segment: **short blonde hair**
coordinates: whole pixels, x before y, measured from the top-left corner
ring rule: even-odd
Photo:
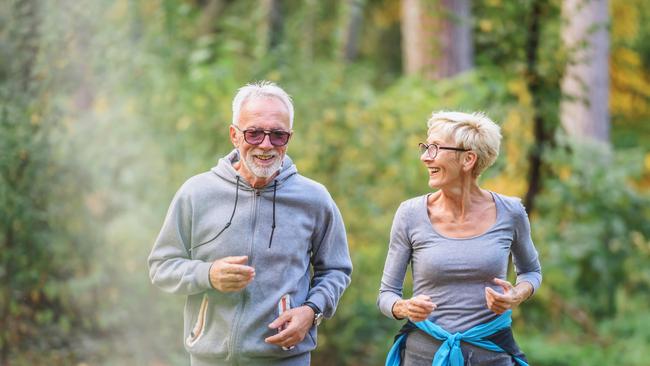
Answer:
[[[483,171],[494,163],[498,156],[501,139],[500,127],[490,119],[483,112],[468,113],[443,111],[433,113],[427,123],[429,137],[433,136],[451,141],[458,147],[471,150],[475,152],[477,156],[477,161],[473,169],[474,176],[479,176]]]

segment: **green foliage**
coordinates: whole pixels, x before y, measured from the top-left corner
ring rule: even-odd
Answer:
[[[637,302],[634,311],[625,311],[614,318],[599,323],[597,330],[599,337],[595,340],[580,330],[576,330],[566,326],[562,332],[545,333],[536,335],[528,330],[525,337],[517,337],[518,342],[534,365],[548,366],[567,365],[620,365],[641,366],[647,364],[647,345],[650,340],[649,328],[650,322],[645,304],[639,307]]]
[[[546,244],[545,269],[550,276],[558,275],[563,277],[562,283],[550,283],[549,288],[563,298],[573,299],[576,306],[590,313],[597,319],[614,316],[617,312],[619,293],[626,297],[646,292],[650,283],[650,273],[643,266],[635,267],[650,260],[650,225],[645,218],[650,217],[650,197],[646,194],[641,194],[631,185],[631,180],[643,173],[642,155],[638,149],[612,153],[607,146],[572,143],[556,149],[548,158],[560,178],[549,182],[545,193],[540,199],[539,218],[536,222],[540,241]]]
[[[89,231],[80,220],[75,225],[83,230],[69,230],[63,218],[78,207],[80,190],[70,191],[71,182],[81,183],[67,165],[55,159],[56,149],[52,136],[60,130],[59,115],[44,91],[44,86],[37,81],[42,71],[36,60],[40,52],[39,21],[42,10],[36,2],[25,1],[2,5],[0,16],[8,21],[2,23],[0,34],[11,35],[3,45],[0,72],[3,77],[0,86],[0,217],[0,364],[7,364],[28,365],[48,360],[48,364],[66,364],[74,360],[74,355],[70,350],[74,339],[90,327],[84,325],[86,313],[80,309],[80,303],[72,300],[68,281],[84,274],[90,247],[79,247],[80,238],[75,237],[73,231]],[[61,199],[68,204],[64,208],[57,199]]]
[[[322,325],[313,364],[380,365],[400,324],[381,315],[375,305],[393,214],[401,201],[427,192],[426,175],[417,158],[416,144],[425,138],[427,117],[433,110],[482,110],[502,125],[504,136],[500,160],[481,178],[486,187],[511,195],[524,195],[534,102],[524,79],[528,15],[533,2],[514,3],[495,0],[474,2],[476,69],[451,79],[434,82],[400,76],[399,8],[394,1],[366,1],[359,60],[346,65],[339,61],[342,10],[336,2],[288,1],[284,21],[284,40],[275,49],[267,45],[261,9],[253,0],[229,1],[209,33],[199,29],[207,1],[137,1],[53,3],[15,0],[0,6],[0,53],[0,280],[0,347],[15,364],[187,364],[182,342],[182,298],[161,293],[149,284],[145,261],[175,190],[190,176],[205,171],[233,147],[227,138],[231,100],[238,86],[260,78],[276,81],[295,97],[295,136],[288,150],[301,173],[327,185],[344,215],[354,264],[353,283],[344,296],[335,317]],[[648,339],[647,295],[650,282],[650,235],[647,184],[650,166],[642,148],[609,151],[558,140],[544,158],[549,170],[531,222],[544,271],[544,284],[534,298],[515,313],[516,334],[533,365],[644,364]],[[559,1],[542,1],[539,74],[543,79],[538,110],[550,124],[556,125],[564,51],[559,46]],[[616,147],[631,147],[649,137],[641,122],[622,112],[615,116],[626,132],[614,134]],[[645,60],[644,45],[632,42]]]

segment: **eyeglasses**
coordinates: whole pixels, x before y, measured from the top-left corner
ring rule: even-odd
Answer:
[[[291,132],[280,130],[274,130],[254,129],[254,128],[243,130],[234,125],[232,126],[244,134],[244,139],[248,144],[255,145],[259,145],[263,142],[265,137],[269,135],[269,140],[272,145],[277,147],[284,146],[288,143],[291,135]]]
[[[430,159],[434,159],[437,155],[440,150],[450,150],[466,152],[471,150],[469,149],[465,149],[457,147],[446,147],[440,146],[434,143],[432,144],[419,143],[419,148],[420,156],[426,152]]]

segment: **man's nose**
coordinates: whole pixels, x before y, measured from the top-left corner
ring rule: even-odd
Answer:
[[[271,144],[270,138],[270,135],[266,134],[263,139],[261,143],[260,142],[259,147],[266,149],[270,149],[275,147]]]

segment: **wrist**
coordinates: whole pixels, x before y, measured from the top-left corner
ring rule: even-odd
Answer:
[[[215,262],[211,262],[207,272],[208,282],[212,290],[218,290],[216,286],[213,283],[211,274],[214,263]]]
[[[404,311],[405,300],[400,299],[394,302],[392,307],[391,310],[392,314],[395,319],[400,320],[406,318],[408,314]]]
[[[314,312],[314,316],[315,315],[322,312],[318,306],[312,302],[308,301],[307,301],[303,303],[303,305],[309,307]]]
[[[522,303],[532,296],[533,290],[533,289],[532,285],[528,282],[522,282],[518,284],[513,288],[513,289],[515,293],[515,298],[517,302],[517,304],[521,304]]]
[[[322,320],[323,318],[323,314],[319,307],[315,304],[309,301],[303,302],[303,306],[306,306],[310,308],[313,312],[313,325],[314,325],[318,326]]]

